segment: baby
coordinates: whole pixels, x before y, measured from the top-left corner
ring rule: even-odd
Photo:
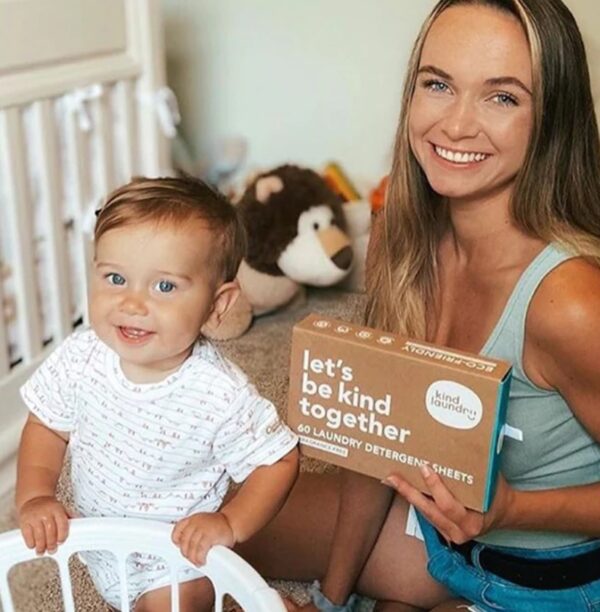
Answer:
[[[75,508],[79,515],[146,518],[174,523],[173,541],[193,564],[203,564],[207,551],[215,544],[230,546],[248,539],[277,513],[297,476],[298,460],[296,436],[279,420],[274,405],[260,396],[241,371],[219,354],[215,347],[201,336],[203,330],[215,330],[240,293],[234,278],[245,248],[244,231],[234,206],[202,182],[189,178],[137,179],[112,193],[99,213],[95,230],[95,252],[89,298],[90,327],[73,332],[45,361],[22,388],[22,396],[30,412],[20,443],[16,499],[20,526],[27,545],[40,553],[53,550],[68,537],[68,512],[54,496],[67,445],[71,455],[71,475]],[[129,558],[129,599],[137,612],[170,610],[169,570],[162,561],[151,555],[137,554]],[[119,585],[113,556],[106,552],[81,554],[99,591],[111,606],[120,607]],[[211,609],[213,590],[202,573],[191,568],[180,577],[181,611]],[[231,479],[242,484],[235,496],[224,499]]]

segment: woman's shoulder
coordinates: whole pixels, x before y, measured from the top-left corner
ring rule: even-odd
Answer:
[[[527,318],[526,332],[528,345],[537,365],[536,370],[549,385],[556,388],[558,380],[570,374],[576,378],[584,378],[593,373],[595,377],[597,373],[597,357],[600,352],[600,266],[583,258],[574,258],[566,261],[550,272],[542,281],[532,299]]]
[[[559,332],[561,328],[568,328],[574,331],[582,326],[586,327],[593,322],[597,325],[600,314],[600,266],[580,257],[576,257],[565,261],[549,273],[540,284],[531,302],[528,319],[528,331],[544,336]]]

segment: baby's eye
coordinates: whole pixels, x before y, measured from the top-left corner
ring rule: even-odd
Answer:
[[[118,286],[121,286],[125,284],[125,278],[121,275],[117,273],[110,273],[105,276],[105,277],[109,283],[110,284]]]
[[[170,281],[164,280],[160,280],[155,286],[156,289],[161,293],[169,293],[173,291],[176,287],[176,285]]]

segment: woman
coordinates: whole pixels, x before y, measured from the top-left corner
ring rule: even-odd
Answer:
[[[457,502],[436,474],[422,471],[430,496],[425,496],[395,474],[386,479],[387,488],[365,477],[303,475],[277,521],[255,541],[246,556],[267,576],[306,580],[324,576],[306,610],[340,611],[352,609],[351,590],[379,599],[378,611],[453,610],[468,600],[482,610],[600,610],[600,380],[597,356],[600,352],[600,149],[583,44],[574,19],[560,0],[441,0],[423,26],[410,62],[386,207],[373,232],[369,262],[367,324],[440,344],[511,361],[515,367],[507,422],[523,430],[524,442],[506,441],[502,457],[502,474],[492,506],[485,515],[466,509]],[[404,534],[409,504],[415,505],[426,543]]]

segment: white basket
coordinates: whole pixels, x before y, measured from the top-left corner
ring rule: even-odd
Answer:
[[[156,521],[132,519],[104,518],[78,518],[70,521],[68,538],[53,555],[44,555],[53,559],[58,565],[65,612],[75,612],[68,562],[70,557],[77,552],[95,550],[111,551],[118,561],[121,589],[121,608],[123,612],[129,612],[126,573],[126,558],[135,551],[160,556],[171,568],[171,586],[177,585],[177,573],[184,567],[193,566],[181,553],[171,539],[172,525]],[[215,546],[208,552],[206,564],[200,569],[211,581],[215,590],[215,612],[222,612],[223,595],[229,594],[246,612],[285,612],[285,607],[277,592],[271,588],[253,568],[234,552],[223,546]],[[0,535],[0,599],[4,612],[15,612],[8,582],[8,572],[15,564],[39,558],[34,549],[28,549],[18,529]],[[179,597],[178,588],[172,588],[171,612],[179,612]]]

